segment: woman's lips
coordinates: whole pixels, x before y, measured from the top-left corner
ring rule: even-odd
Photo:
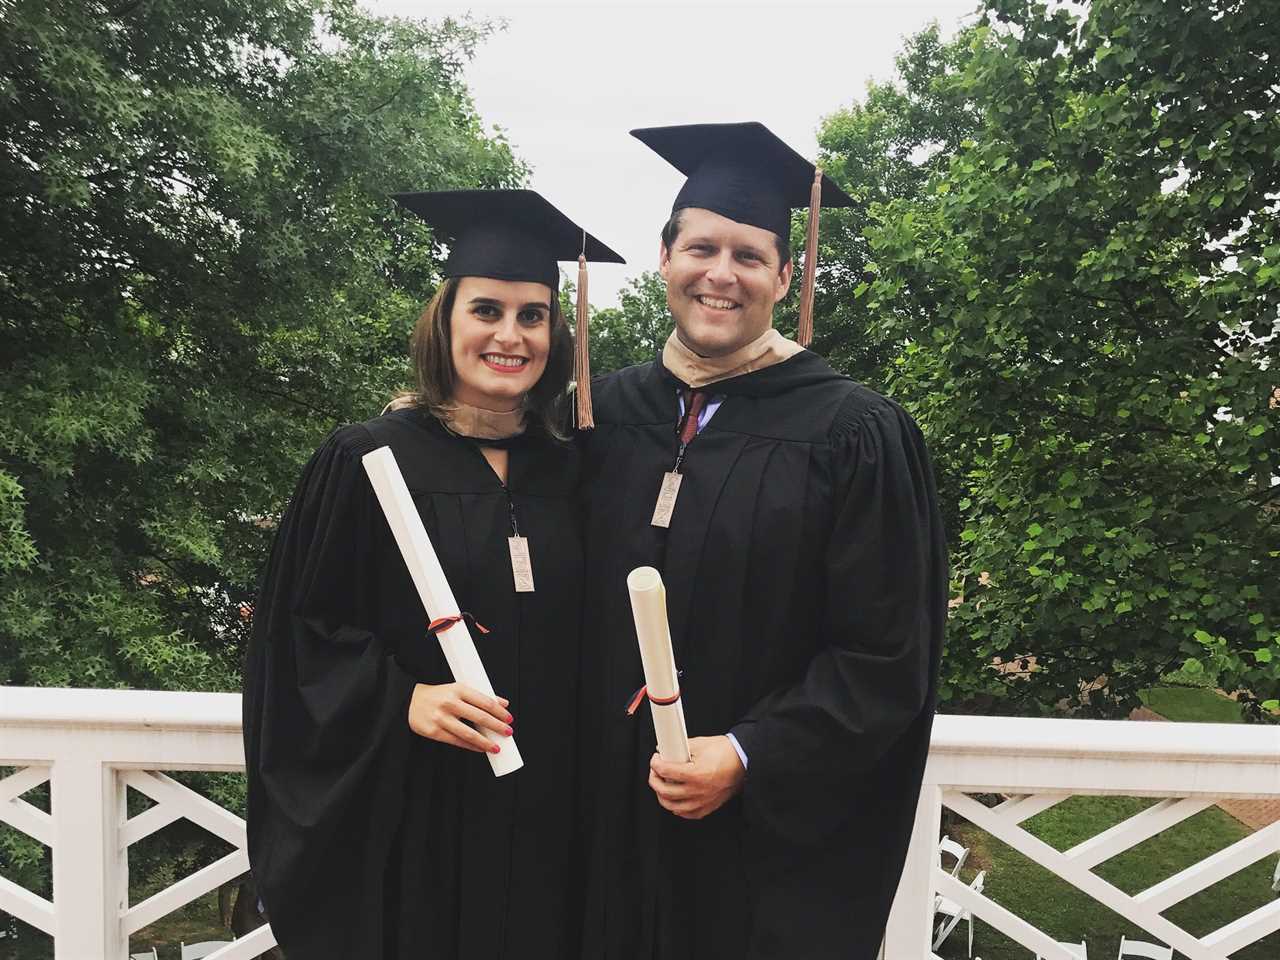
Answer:
[[[481,359],[489,369],[501,373],[508,374],[521,372],[528,363],[528,358],[511,356],[499,354],[483,354]]]

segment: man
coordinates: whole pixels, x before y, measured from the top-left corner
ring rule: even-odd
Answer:
[[[660,264],[676,329],[658,360],[596,379],[593,385],[596,428],[584,438],[587,577],[583,671],[583,749],[587,870],[583,956],[592,960],[702,960],[706,958],[873,958],[878,949],[904,858],[929,739],[946,604],[946,551],[928,458],[919,430],[900,407],[833,371],[825,361],[772,330],[772,313],[791,283],[790,209],[807,203],[815,169],[759,124],[722,124],[633,131],[689,177],[662,232]],[[658,758],[647,708],[630,718],[622,708],[643,680],[625,582],[628,571],[646,564],[662,571],[693,761],[677,765]],[[853,203],[824,177],[821,197],[828,206]]]

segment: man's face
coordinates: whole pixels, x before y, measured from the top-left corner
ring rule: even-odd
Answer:
[[[681,227],[670,250],[663,244],[660,253],[660,272],[667,283],[668,302],[681,341],[698,355],[710,358],[729,354],[762,335],[771,326],[773,306],[786,295],[792,275],[792,263],[780,264],[773,233],[758,227],[742,224],[705,209],[689,208],[682,210]]]

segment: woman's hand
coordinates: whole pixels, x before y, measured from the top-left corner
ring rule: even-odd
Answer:
[[[417,684],[414,689],[408,711],[409,726],[416,735],[475,752],[500,752],[500,746],[492,742],[475,728],[488,729],[508,737],[512,735],[512,717],[506,708],[510,702],[504,698],[488,696],[457,682],[441,685]]]

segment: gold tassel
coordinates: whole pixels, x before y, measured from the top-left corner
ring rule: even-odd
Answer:
[[[822,169],[815,167],[815,174],[811,191],[803,276],[797,333],[797,342],[803,347],[808,347],[812,341],[813,331],[813,320],[812,316],[816,273],[816,262],[819,213],[821,207]]]
[[[594,428],[590,380],[591,376],[589,350],[588,309],[588,275],[585,255],[580,255],[578,262],[575,337],[575,361],[574,368],[577,422],[578,430],[588,430]]]

